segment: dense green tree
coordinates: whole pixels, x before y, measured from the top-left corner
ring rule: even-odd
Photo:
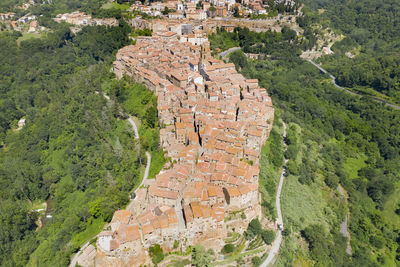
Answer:
[[[149,254],[152,259],[152,261],[154,264],[158,264],[160,262],[164,259],[164,254],[162,249],[159,244],[155,244],[155,245],[150,247],[149,250]]]
[[[275,232],[272,230],[263,230],[261,234],[261,236],[264,242],[268,245],[272,244],[272,243],[275,239]]]
[[[235,246],[232,244],[226,244],[221,251],[221,252],[225,254],[230,253],[231,253],[235,250]]]
[[[338,226],[343,220],[346,210],[339,198],[329,203],[329,208],[324,210],[327,222],[325,230],[317,233],[325,239],[316,241],[309,249],[309,257],[323,267],[333,263],[337,266],[375,266],[385,264],[397,265],[398,246],[396,237],[382,233],[399,233],[398,226],[388,214],[395,213],[396,207],[389,207],[385,204],[388,198],[393,198],[394,191],[399,180],[399,172],[396,166],[400,161],[400,116],[398,111],[366,98],[354,97],[339,90],[332,85],[329,78],[309,63],[298,58],[298,51],[292,48],[296,43],[295,39],[288,42],[281,42],[282,47],[276,46],[282,52],[273,54],[262,48],[264,44],[260,36],[273,39],[279,36],[267,33],[253,33],[237,29],[235,33],[220,32],[210,38],[211,47],[225,49],[227,44],[239,45],[245,52],[249,52],[248,41],[240,41],[248,37],[253,50],[260,54],[258,60],[249,59],[239,51],[232,53],[230,60],[235,64],[237,69],[248,78],[258,78],[261,86],[266,88],[277,110],[283,111],[282,118],[287,124],[294,123],[301,127],[300,139],[292,138],[297,135],[288,135],[289,148],[286,156],[290,157],[287,167],[288,179],[296,179],[305,186],[313,188],[321,186],[323,181],[331,188],[333,195],[339,183],[344,187],[348,194],[350,217],[349,228],[353,253],[349,258],[345,252],[346,238],[339,233]],[[298,20],[307,30],[306,35],[313,34],[312,25],[319,23],[319,17],[307,12],[305,17]],[[269,153],[272,161],[281,148],[271,141],[282,137],[273,130],[270,136]],[[307,222],[300,217],[299,221],[288,221],[288,226],[293,228],[293,232],[300,230],[299,226]],[[296,258],[288,255],[298,252],[289,247],[285,264],[291,265]],[[274,195],[272,183],[263,185],[270,195]],[[282,164],[282,158],[276,158],[278,169]],[[272,205],[265,200],[262,205],[267,208]],[[373,253],[379,247],[380,252],[376,258]],[[309,235],[311,245],[316,237]],[[384,72],[382,68],[377,68],[377,74]],[[265,179],[261,170],[260,179]],[[364,69],[357,73],[366,73]],[[333,55],[331,61],[336,62]],[[330,189],[322,188],[323,192]]]
[[[257,218],[255,219],[253,219],[249,224],[246,233],[246,239],[249,240],[253,239],[256,236],[262,233],[262,228],[261,224]]]
[[[192,253],[192,262],[191,262],[193,265],[198,267],[203,266],[210,266],[214,257],[212,249],[211,251],[206,251],[205,248],[199,245],[196,245],[193,250]]]

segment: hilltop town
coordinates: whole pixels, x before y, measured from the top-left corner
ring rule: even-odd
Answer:
[[[400,160],[400,26],[400,1],[251,0],[0,0],[0,7],[0,240],[0,266],[149,267],[278,266],[400,266],[400,173],[397,167]]]
[[[157,243],[166,249],[172,249],[175,240],[179,240],[183,247],[200,243],[205,246],[220,250],[223,245],[222,239],[233,231],[242,233],[251,220],[261,216],[258,188],[259,162],[261,148],[269,136],[274,117],[271,100],[264,89],[259,87],[257,80],[248,80],[236,72],[234,65],[211,57],[208,42],[205,41],[198,45],[183,38],[179,40],[177,34],[172,32],[164,32],[151,37],[138,38],[136,45],[131,45],[120,50],[114,63],[114,71],[118,78],[127,75],[142,83],[158,97],[157,107],[160,123],[163,127],[160,131],[160,144],[170,160],[154,180],[147,180],[144,188],[139,189],[134,200],[127,210],[116,211],[111,222],[109,230],[100,233],[97,243],[96,264],[100,266],[116,265],[116,261],[123,265],[130,264],[140,265],[148,262],[145,249]],[[224,220],[232,213],[245,214],[228,221]]]

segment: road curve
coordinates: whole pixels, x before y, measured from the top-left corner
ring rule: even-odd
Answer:
[[[150,168],[151,160],[151,155],[147,150],[145,153],[147,158],[147,162],[144,175],[140,185],[138,186],[134,192],[136,193],[139,188],[144,184],[144,182],[148,177]],[[74,257],[69,265],[69,267],[75,267],[76,264],[81,253],[89,246],[90,242],[89,240],[88,242],[84,244],[74,256]],[[130,117],[127,119],[135,133],[135,139],[139,139],[139,134],[137,126],[133,120],[132,117]],[[103,93],[103,97],[108,101],[110,101],[110,97]],[[131,205],[132,201],[128,206]]]
[[[276,195],[276,203],[277,213],[278,217],[276,221],[277,224],[281,224],[283,228],[283,220],[282,216],[280,198],[284,180],[286,172],[286,164],[289,160],[285,158],[284,165],[281,175]],[[279,251],[282,240],[282,234],[281,230],[278,229],[278,233],[272,245],[271,249],[267,258],[260,266],[261,267],[266,267],[271,263],[272,263]],[[286,130],[287,126],[283,121],[284,132],[283,134],[285,150],[286,152]]]
[[[234,48],[229,48],[229,49],[218,54],[222,59],[225,59],[227,55],[233,52],[241,49],[241,47],[232,47]]]
[[[135,139],[139,139],[139,134],[138,129],[135,123],[132,118],[133,117],[129,117],[128,120],[128,121],[131,125],[135,133]]]
[[[344,91],[354,96],[364,97],[364,95],[356,93],[345,88],[341,86],[336,83],[336,77],[335,77],[326,70],[320,66],[320,65],[309,59],[306,60],[316,67],[322,72],[329,75],[333,82],[336,88],[337,87],[339,89]],[[372,99],[377,102],[384,103],[384,104],[397,110],[400,110],[400,106],[396,105],[385,100],[377,97],[371,96]]]
[[[84,250],[89,246],[90,242],[89,240],[87,243],[85,243],[75,255],[70,264],[69,267],[75,267],[77,263],[79,257],[83,250]]]

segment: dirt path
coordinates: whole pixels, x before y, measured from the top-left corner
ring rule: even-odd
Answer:
[[[350,215],[350,214],[349,210],[348,212],[345,219],[340,225],[340,232],[343,236],[347,238],[347,245],[346,252],[349,256],[350,255],[352,254],[352,250],[350,242],[350,234],[348,230],[348,223]],[[348,205],[346,193],[345,195],[344,190],[340,185],[340,183],[337,188],[338,192],[339,190],[340,195],[344,197],[346,201],[347,206]]]
[[[288,161],[285,157],[285,161],[283,169],[281,175],[276,195],[276,205],[278,218],[277,219],[277,224],[281,224],[283,230],[283,221],[280,201],[281,193],[285,176],[286,172],[286,165]],[[267,258],[260,266],[261,267],[265,267],[272,263],[279,251],[282,240],[282,234],[281,230],[279,230],[277,236],[272,245],[271,249]],[[287,148],[285,141],[286,143],[286,130],[287,126],[283,121],[284,131],[283,136],[284,140],[285,152]]]
[[[147,150],[145,153],[147,158],[147,162],[143,178],[140,185],[138,186],[134,192],[136,193],[139,188],[143,185],[145,181],[148,177],[151,163],[151,155]],[[90,242],[89,240],[88,242],[84,244],[74,256],[70,263],[69,267],[74,267],[77,263],[79,257],[84,250],[89,246]],[[134,121],[130,116],[127,120],[131,126],[135,133],[135,139],[139,139],[139,135],[138,128]],[[110,97],[103,93],[103,97],[108,101],[110,101]],[[128,205],[127,209],[129,209],[129,207],[132,203],[132,200]]]

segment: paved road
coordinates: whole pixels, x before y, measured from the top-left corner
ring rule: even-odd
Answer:
[[[363,95],[356,93],[345,88],[341,86],[336,83],[336,77],[335,77],[319,65],[313,61],[308,59],[307,61],[308,61],[316,67],[322,72],[329,75],[332,80],[334,84],[337,88],[346,92],[352,95],[357,96],[364,97]],[[371,96],[373,97],[371,97],[374,101],[378,102],[383,103],[397,110],[400,110],[400,106],[394,104],[380,98]]]
[[[135,123],[132,118],[133,117],[129,117],[128,120],[128,121],[131,125],[135,133],[135,139],[139,139],[139,134],[138,129]]]
[[[89,240],[87,243],[85,243],[75,255],[70,264],[69,267],[75,267],[75,266],[77,263],[79,257],[83,250],[84,250],[89,246],[90,242]]]
[[[218,54],[220,56],[221,56],[222,59],[225,59],[226,56],[232,52],[242,49],[239,47],[234,47],[232,48],[231,48]]]
[[[278,218],[277,219],[277,224],[281,224],[283,228],[283,220],[282,216],[280,198],[284,180],[286,172],[286,164],[288,160],[289,159],[285,159],[285,163],[282,172],[279,183],[278,188],[276,195],[276,205]],[[271,263],[272,263],[279,251],[282,240],[282,233],[279,229],[277,236],[272,245],[271,249],[267,258],[260,266],[261,267],[266,267]],[[286,125],[287,124],[283,123],[284,129],[283,137],[285,143],[286,137]],[[286,143],[285,145],[285,152],[286,150]]]

